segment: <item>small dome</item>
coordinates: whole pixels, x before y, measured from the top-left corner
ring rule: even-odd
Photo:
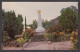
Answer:
[[[40,14],[41,14],[41,10],[38,10],[37,13]]]

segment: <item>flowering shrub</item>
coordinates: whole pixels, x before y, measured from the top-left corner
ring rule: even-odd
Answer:
[[[45,33],[45,38],[52,41],[61,41],[63,39],[61,37],[65,34],[62,32],[53,32],[51,33]]]
[[[62,36],[64,35],[64,32],[60,32],[59,35]]]
[[[56,24],[50,27],[46,30],[47,33],[58,32],[62,32],[63,31],[62,26],[59,26]]]
[[[25,28],[27,29],[21,33],[23,34],[21,36],[26,40],[24,41],[28,41],[28,39],[31,39],[33,37],[34,33],[35,32],[31,29],[29,28]]]
[[[23,46],[23,42],[24,44],[25,42],[24,38],[20,38],[16,40],[17,44],[16,46],[18,47],[22,47]]]
[[[53,37],[54,36],[50,33],[45,33],[45,39],[51,40]]]
[[[24,43],[30,39],[32,39],[30,38],[34,35],[34,31],[32,29],[28,28],[26,28],[26,30],[22,32],[22,33],[21,37],[23,37],[16,40],[16,41],[19,45],[20,46],[24,45],[22,44]]]
[[[21,36],[23,37],[25,33],[25,31],[23,31]]]
[[[23,44],[24,43],[24,39],[22,38],[20,38],[16,40],[17,42],[18,43]]]
[[[57,33],[56,32],[52,32],[52,35],[57,35]]]
[[[48,33],[46,33],[44,34],[46,39],[47,39],[47,37]]]
[[[6,42],[10,40],[11,39],[7,31],[3,31],[2,34],[2,42]]]
[[[69,34],[71,31],[71,29],[67,29],[66,32],[66,34]]]
[[[78,32],[74,32],[73,30],[72,35],[70,38],[70,40],[73,44],[75,49],[79,48],[78,47]]]

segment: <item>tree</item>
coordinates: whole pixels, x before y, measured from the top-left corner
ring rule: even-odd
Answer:
[[[18,29],[18,34],[21,34],[23,30],[23,23],[22,25],[23,20],[22,15],[18,14],[17,18],[18,22],[18,27],[17,31]]]
[[[33,24],[29,24],[28,26],[32,29],[33,29]]]
[[[23,22],[23,20],[22,15],[18,14],[17,20],[18,18],[19,22]]]
[[[8,32],[7,33],[11,38],[12,39],[16,38],[15,37],[15,35],[20,34],[21,30],[22,30],[23,26],[19,26],[21,25],[21,23],[17,18],[13,9],[13,11],[9,11],[5,12],[3,9],[2,14],[2,32],[5,34],[4,32]],[[18,15],[18,17],[19,17],[19,16]],[[2,35],[3,37],[3,34]]]
[[[78,9],[74,6],[73,6],[68,7],[74,11],[76,11]],[[66,8],[62,8],[60,12],[61,14],[64,10],[65,11]]]
[[[37,23],[36,19],[34,20],[33,21],[33,29],[35,30],[37,27]]]
[[[62,9],[61,9],[60,13],[61,13],[66,9],[64,8]]]
[[[77,8],[75,6],[70,6],[70,7],[74,12]]]
[[[50,26],[50,23],[46,18],[45,22],[43,19],[42,24],[45,29],[48,28],[49,24]]]
[[[78,26],[78,14],[74,13],[76,12],[74,11],[68,7],[69,8],[67,8],[62,12],[60,18],[59,16],[59,20],[58,25],[61,25],[65,31],[67,29],[75,30]]]

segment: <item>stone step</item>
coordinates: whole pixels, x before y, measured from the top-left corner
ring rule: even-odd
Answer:
[[[45,41],[44,35],[36,35],[30,40],[33,42],[44,41]]]

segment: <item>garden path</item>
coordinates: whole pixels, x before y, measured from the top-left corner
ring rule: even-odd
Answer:
[[[73,49],[73,46],[71,42],[69,41],[57,42],[48,43],[47,41],[42,41],[40,42],[32,42],[25,46],[24,49],[22,48],[24,47],[19,48],[13,47],[3,47],[3,50],[70,50],[72,47]]]

